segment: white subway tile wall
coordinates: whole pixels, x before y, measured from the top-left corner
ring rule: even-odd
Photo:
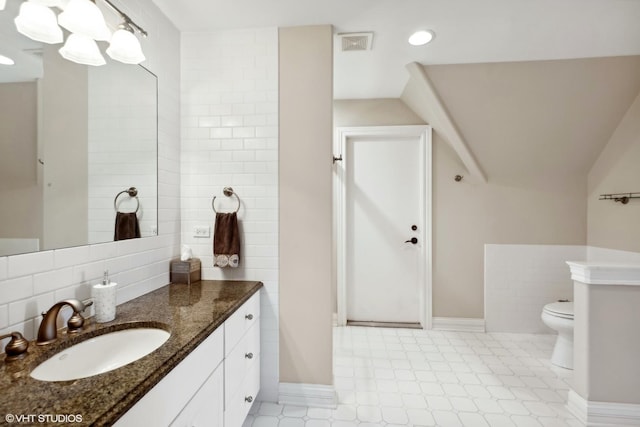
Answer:
[[[277,401],[278,377],[278,82],[278,35],[276,27],[267,29],[231,30],[202,33],[183,33],[181,51],[182,110],[181,179],[182,215],[182,243],[190,246],[202,262],[202,278],[209,279],[261,280],[265,286],[262,293],[261,322],[261,400]],[[222,269],[213,267],[212,247],[215,215],[212,209],[212,199],[215,195],[216,210],[226,212],[237,209],[237,198],[224,196],[222,190],[228,186],[233,187],[240,199],[239,217],[242,236],[241,262],[238,269]],[[208,237],[194,237],[194,227],[209,227]]]
[[[566,261],[573,260],[585,260],[587,256],[587,247],[578,245],[508,245],[486,244],[485,249],[485,325],[486,332],[553,333],[543,323],[540,317],[544,305],[559,299],[573,300],[573,284]]]
[[[177,59],[179,55],[179,32],[150,0],[136,0],[124,2],[115,0],[117,5],[149,32],[149,37],[141,41],[148,60],[143,64],[158,76],[158,160],[159,236],[120,242],[115,242],[6,257],[0,257],[0,334],[16,331],[22,332],[28,339],[34,339],[40,320],[40,313],[56,301],[69,297],[88,298],[90,294],[89,285],[100,280],[105,269],[110,269],[112,279],[120,284],[118,291],[118,303],[124,302],[163,286],[169,282],[169,261],[179,253],[180,233],[180,110],[179,99],[180,69]],[[5,347],[3,341],[0,351]]]

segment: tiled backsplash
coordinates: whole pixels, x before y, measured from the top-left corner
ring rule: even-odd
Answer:
[[[276,27],[267,29],[233,30],[204,33],[182,33],[182,143],[181,147],[182,243],[190,246],[202,262],[202,275],[204,279],[220,279],[261,280],[265,286],[262,292],[261,323],[261,400],[277,401],[278,384],[278,108],[278,33]],[[233,187],[242,202],[238,214],[242,236],[241,262],[238,269],[214,269],[212,252],[214,219],[215,215],[211,206],[214,195],[217,211],[227,212],[236,209],[237,201],[234,196],[228,198],[221,193],[225,186]],[[209,227],[209,237],[194,237],[195,226]]]
[[[0,283],[0,329],[5,332],[17,330],[23,333],[29,340],[35,338],[40,322],[40,313],[49,309],[55,302],[69,298],[85,299],[90,297],[90,286],[101,281],[104,270],[109,270],[112,281],[119,283],[117,294],[118,304],[127,301],[156,289],[168,283],[168,262],[176,245],[176,236],[167,235],[154,238],[139,239],[33,253],[1,258],[0,264],[0,278],[4,278]]]

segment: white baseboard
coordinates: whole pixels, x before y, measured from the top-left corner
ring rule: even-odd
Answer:
[[[282,405],[288,405],[305,406],[323,408],[337,408],[337,395],[334,386],[330,385],[290,383],[279,383],[279,392],[278,403]]]
[[[485,332],[485,323],[484,319],[476,318],[460,318],[438,317],[433,317],[432,322],[432,329],[436,330],[449,331],[478,332]]]
[[[581,422],[590,427],[601,426],[636,426],[640,425],[640,404],[617,403],[607,402],[588,401],[570,388],[568,395],[567,409]]]

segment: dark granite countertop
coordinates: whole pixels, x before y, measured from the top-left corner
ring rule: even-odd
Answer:
[[[93,323],[93,318],[87,319],[83,330],[79,334],[69,335],[59,332],[57,341],[47,346],[38,346],[31,341],[26,358],[10,362],[2,361],[0,365],[0,423],[9,424],[6,415],[80,415],[83,422],[42,422],[34,418],[34,423],[24,422],[16,425],[94,425],[98,426],[111,425],[119,418],[205,339],[262,286],[262,282],[248,281],[201,281],[190,285],[182,284],[171,284],[118,306],[116,320],[102,324]],[[171,335],[167,342],[150,354],[118,369],[95,376],[71,381],[57,382],[43,382],[30,377],[31,370],[57,352],[89,337],[116,330],[141,326],[155,326],[171,331]]]

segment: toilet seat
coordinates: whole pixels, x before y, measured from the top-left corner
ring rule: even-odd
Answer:
[[[574,311],[573,302],[553,302],[555,303],[550,303],[544,306],[543,311],[549,315],[561,318],[574,320]]]

